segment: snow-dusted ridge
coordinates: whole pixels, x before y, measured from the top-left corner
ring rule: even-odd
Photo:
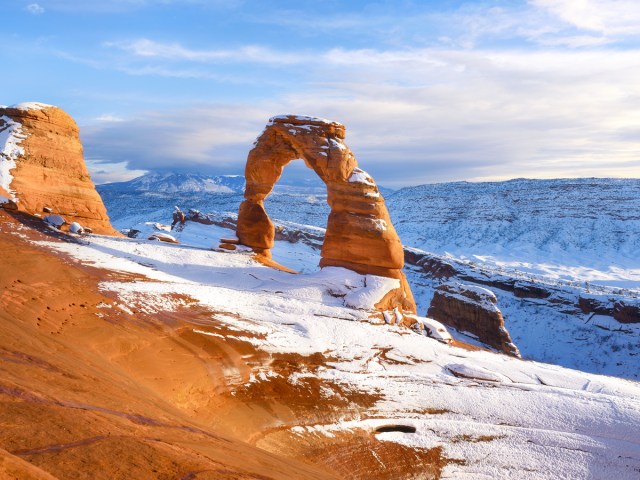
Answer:
[[[245,254],[222,253],[203,249],[206,242],[232,233],[216,227],[194,224],[182,231],[183,246],[167,245],[137,240],[92,236],[80,243],[45,243],[48,247],[63,251],[83,262],[96,262],[97,266],[130,271],[150,277],[154,282],[103,282],[101,288],[117,293],[121,303],[133,309],[171,309],[175,304],[175,293],[190,296],[213,311],[232,313],[215,317],[235,328],[234,339],[250,341],[258,348],[273,352],[293,352],[305,355],[317,352],[329,353],[335,361],[314,373],[323,382],[378,395],[380,399],[362,418],[350,418],[326,425],[293,425],[291,435],[326,434],[359,429],[369,431],[388,423],[412,425],[416,433],[376,433],[378,440],[425,448],[442,447],[446,458],[458,460],[446,466],[442,476],[450,478],[515,478],[526,479],[597,478],[636,479],[640,470],[640,384],[480,351],[472,352],[448,346],[393,325],[372,325],[366,311],[345,307],[344,292],[356,292],[364,287],[363,277],[340,268],[307,275],[293,275],[262,267]],[[254,375],[254,381],[270,382],[270,374],[261,370]],[[205,320],[192,328],[206,337],[207,327]],[[327,285],[338,285],[339,289],[327,289]]]
[[[277,115],[270,118],[268,122],[268,125],[278,122],[287,121],[293,120],[301,122],[317,123],[326,124],[332,124],[343,125],[338,122],[335,122],[324,118],[306,115],[299,115],[286,114],[282,115]]]
[[[237,175],[228,175],[212,176],[190,173],[151,172],[130,181],[104,184],[97,187],[100,192],[128,193],[159,192],[165,195],[191,193],[242,193],[244,189],[244,177]]]
[[[503,182],[469,183],[463,182],[427,185],[404,188],[387,197],[387,205],[396,230],[406,245],[441,255],[446,254],[503,270],[541,276],[558,280],[580,280],[602,285],[626,287],[640,284],[640,179],[587,179],[532,180],[520,179]]]
[[[8,108],[13,108],[26,111],[29,110],[43,110],[49,108],[54,108],[53,105],[46,104],[39,102],[24,102],[12,105]]]

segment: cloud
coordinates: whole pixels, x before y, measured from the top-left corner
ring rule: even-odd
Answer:
[[[323,80],[303,83],[299,91],[254,103],[239,101],[214,104],[196,104],[173,110],[148,112],[135,119],[83,129],[87,155],[100,162],[127,161],[131,168],[142,170],[163,169],[186,169],[217,173],[241,173],[251,144],[271,115],[283,113],[311,114],[344,122],[347,126],[347,141],[361,164],[383,185],[396,186],[437,181],[552,176],[640,176],[640,136],[637,130],[640,119],[640,56],[637,51],[514,51],[423,49],[393,52],[370,50],[332,50],[323,53],[315,66],[309,66],[309,78]]]
[[[96,118],[97,121],[102,122],[120,122],[124,121],[124,118],[111,114],[104,114],[97,117]]]
[[[91,173],[91,178],[94,184],[99,184],[117,182],[127,181],[147,173],[143,170],[133,170],[129,169],[127,163],[123,162],[107,164],[101,164],[90,159],[86,159],[86,163],[88,168]]]
[[[383,185],[395,186],[438,181],[553,176],[640,176],[640,52],[633,36],[639,34],[640,14],[631,8],[632,2],[530,0],[508,8],[487,8],[484,3],[469,3],[452,12],[416,11],[386,17],[379,10],[344,16],[340,23],[334,11],[303,17],[309,35],[320,39],[330,30],[335,41],[305,42],[291,32],[301,27],[279,18],[280,9],[264,20],[284,29],[292,40],[283,48],[276,44],[226,45],[198,45],[182,38],[135,38],[106,42],[96,56],[87,60],[69,54],[66,58],[93,68],[128,74],[172,78],[171,86],[157,106],[116,122],[103,115],[82,128],[87,155],[98,170],[115,163],[138,171],[162,169],[196,170],[211,173],[242,173],[250,146],[270,116],[284,112],[316,115],[344,122],[349,130],[347,140],[361,164]],[[119,2],[147,7],[154,2]],[[228,83],[243,84],[242,88],[226,88]]]
[[[547,11],[567,23],[581,30],[596,32],[606,35],[640,35],[640,11],[637,0],[530,0],[530,4]]]
[[[236,8],[244,3],[244,0],[117,0],[99,1],[77,0],[41,0],[47,9],[67,13],[76,13],[80,12],[98,14],[120,14],[144,9],[148,9],[158,6],[176,5],[177,6],[195,6],[203,8],[227,10]]]
[[[28,12],[34,15],[39,15],[44,14],[45,10],[42,6],[37,3],[28,4],[25,8]]]
[[[101,122],[83,126],[81,130],[86,156],[96,165],[126,162],[129,169],[142,170],[199,170],[214,173],[242,173],[248,148],[259,132],[258,125],[265,123],[269,115],[266,111],[244,105],[239,113],[237,106],[221,105],[179,107],[172,110],[146,112],[134,118],[112,122]]]
[[[640,58],[639,51],[479,50],[433,49],[403,50],[330,50],[319,55],[317,63],[309,63],[295,91],[259,101],[197,102],[192,105],[147,112],[123,122],[88,125],[82,129],[87,156],[100,163],[124,161],[137,170],[184,169],[215,173],[242,173],[248,150],[270,116],[283,113],[311,114],[340,121],[347,125],[347,142],[360,162],[382,185],[396,186],[438,181],[512,178],[517,177],[640,176],[640,137],[636,134],[640,118]]]
[[[206,62],[210,63],[225,62],[241,63],[245,62],[254,63],[277,64],[285,65],[299,63],[311,60],[314,56],[282,51],[275,51],[266,47],[257,45],[251,45],[233,49],[219,49],[197,50],[187,48],[178,43],[163,43],[144,38],[138,40],[115,42],[106,42],[104,46],[121,50],[129,53],[136,57],[161,59],[179,61]]]

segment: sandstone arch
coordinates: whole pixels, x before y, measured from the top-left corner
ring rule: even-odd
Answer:
[[[327,186],[328,201],[331,211],[328,218],[325,238],[321,254],[320,267],[333,266],[347,268],[360,273],[400,279],[400,290],[391,292],[378,306],[381,311],[397,307],[406,312],[415,312],[415,303],[403,273],[404,255],[401,242],[390,220],[384,200],[372,178],[359,168],[353,153],[344,143],[345,127],[339,123],[312,117],[289,115],[272,117],[249,153],[245,170],[246,183],[245,198],[239,209],[237,233],[240,243],[253,248],[257,252],[267,255],[274,244],[274,226],[264,208],[263,200],[269,195],[282,173],[285,166],[295,159],[302,158],[308,167],[314,170]]]

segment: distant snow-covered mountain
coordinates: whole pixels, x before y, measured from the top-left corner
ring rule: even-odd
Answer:
[[[245,182],[244,177],[239,175],[228,175],[210,176],[192,173],[156,172],[151,172],[142,176],[126,182],[120,182],[100,185],[97,187],[99,191],[140,193],[138,192],[151,192],[171,194],[180,193],[242,193]]]
[[[244,193],[245,179],[243,175],[224,175],[212,176],[193,173],[161,172],[151,172],[129,181],[104,184],[96,186],[99,192],[108,194],[131,193],[180,194],[215,193]],[[312,175],[305,178],[292,177],[286,174],[277,182],[274,188],[274,193],[299,195],[326,195],[326,186],[319,177]],[[389,194],[394,190],[379,186],[380,191],[384,194]]]

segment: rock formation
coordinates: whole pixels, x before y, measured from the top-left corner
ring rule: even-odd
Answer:
[[[621,299],[613,297],[602,296],[591,296],[587,295],[579,297],[578,304],[581,311],[586,314],[592,313],[594,314],[611,316],[619,322],[627,324],[634,323],[640,323],[640,301],[629,299]]]
[[[0,203],[4,203],[4,208],[11,208],[31,214],[39,215],[45,212],[61,215],[68,223],[77,222],[97,233],[114,234],[104,205],[90,177],[85,164],[77,125],[69,115],[57,107],[36,103],[29,103],[8,107],[0,107]]]
[[[265,210],[263,201],[270,193],[288,163],[300,157],[327,185],[328,203],[331,208],[321,255],[320,267],[333,266],[347,268],[362,274],[368,274],[398,279],[401,286],[391,292],[376,306],[380,310],[389,310],[397,307],[403,311],[415,313],[415,302],[403,273],[404,255],[401,242],[391,222],[384,201],[374,181],[367,173],[360,169],[352,152],[344,143],[345,128],[342,124],[313,117],[286,115],[271,118],[264,131],[256,141],[248,156],[245,172],[246,185],[245,198],[239,209],[237,233],[240,243],[250,247],[260,254],[270,257],[269,249],[273,247],[275,234],[274,226]]]
[[[426,316],[433,318],[462,332],[466,332],[476,336],[478,340],[506,354],[518,357],[520,356],[519,350],[513,343],[504,325],[504,319],[497,305],[497,299],[491,291],[484,288],[470,285],[446,283],[437,288]]]

